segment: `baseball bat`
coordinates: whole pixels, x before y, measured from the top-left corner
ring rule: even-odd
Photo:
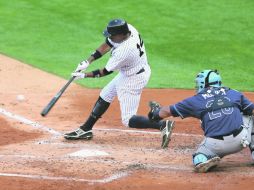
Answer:
[[[51,100],[48,104],[43,110],[41,113],[41,116],[45,117],[49,112],[61,96],[67,88],[75,78],[75,76],[73,76],[73,77],[69,79],[69,80],[62,88]]]

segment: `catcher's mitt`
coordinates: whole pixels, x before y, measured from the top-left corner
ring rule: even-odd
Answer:
[[[160,107],[161,107],[160,104],[154,101],[150,101],[149,104],[150,110],[148,114],[148,118],[152,121],[158,122],[159,121],[162,119],[159,115]]]

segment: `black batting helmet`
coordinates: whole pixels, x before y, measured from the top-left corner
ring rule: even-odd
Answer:
[[[123,34],[127,34],[129,31],[129,29],[126,21],[122,19],[114,19],[112,20],[111,20],[108,24],[106,29],[104,30],[103,34],[105,37],[109,37],[114,35]]]

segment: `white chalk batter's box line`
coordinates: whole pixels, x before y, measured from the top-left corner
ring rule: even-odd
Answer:
[[[70,147],[81,148],[85,148],[85,147],[84,143],[76,143],[78,144],[70,143],[61,143],[55,142],[55,140],[62,137],[61,133],[58,132],[53,129],[46,127],[34,122],[22,117],[22,116],[17,115],[0,108],[0,113],[1,113],[6,116],[19,121],[23,123],[33,127],[50,133],[53,134],[51,138],[50,139],[42,140],[35,142],[37,144],[49,144],[53,145],[54,144],[59,146],[60,147]],[[141,131],[135,130],[130,130],[112,129],[97,129],[95,130],[102,131],[106,131],[121,132],[138,133],[153,134],[160,135],[160,132]],[[165,151],[163,150],[159,150],[156,148],[150,148],[145,150],[150,151]],[[200,135],[195,135],[181,134],[177,134],[175,135],[188,136],[196,136],[200,137]],[[98,145],[93,145],[93,147],[98,149],[103,148]],[[188,148],[188,150],[186,149],[187,152],[189,152],[193,150]],[[89,148],[92,145],[88,145]],[[144,148],[141,149],[144,150]],[[180,152],[183,153],[183,151]]]
[[[56,176],[36,175],[29,174],[11,173],[0,173],[0,176],[7,177],[16,177],[32,179],[45,180],[65,181],[85,182],[87,182],[91,185],[95,183],[108,183],[128,176],[132,173],[133,169],[127,169],[124,171],[117,172],[112,175],[111,176],[100,179],[86,179],[71,177],[60,176]],[[157,166],[157,167],[153,165],[144,165],[134,164],[133,166],[134,170],[136,168],[141,169],[139,168],[156,169],[154,168],[161,169],[174,170],[178,170],[191,171],[191,169],[190,168],[174,166],[168,167],[170,166]]]
[[[129,165],[136,165],[139,163],[140,165],[149,166],[150,168],[157,169],[163,168],[172,169],[173,166],[178,167],[175,162],[173,165],[167,162],[166,163],[154,164],[145,163],[140,164],[140,161],[136,162],[132,161],[127,161],[119,160],[119,161],[115,159],[114,160],[105,158],[105,156],[111,155],[104,151],[91,151],[88,149],[81,149],[81,150],[67,154],[58,156],[56,155],[49,156],[45,155],[42,156],[30,154],[21,154],[23,155],[17,154],[2,154],[1,153],[0,158],[2,158],[2,162],[7,161],[8,163],[12,160],[14,160],[28,162],[40,161],[49,162],[49,160],[53,162],[64,161],[69,161],[70,159],[76,162],[80,161],[89,163],[92,162],[110,164],[122,165],[120,164]],[[179,167],[181,168],[185,168],[185,170],[188,170],[186,164]]]
[[[124,167],[128,167],[150,169],[154,170],[155,169],[162,169],[178,171],[192,171],[192,167],[191,166],[175,164],[167,164],[169,163],[159,164],[141,163],[133,161],[123,161],[99,159],[100,158],[92,159],[85,158],[81,159],[79,158],[83,164],[83,162],[90,163],[100,163],[105,164],[124,165]],[[43,161],[49,162],[49,160],[52,160],[52,162],[58,161],[69,160],[71,156],[54,157],[44,156],[26,155],[21,155],[15,154],[17,155],[6,154],[2,154],[0,157],[1,158],[17,160],[26,162]],[[71,157],[74,158],[76,157]]]
[[[112,175],[111,176],[100,179],[84,179],[72,177],[60,176],[54,176],[38,175],[15,173],[0,173],[0,176],[7,177],[18,177],[25,178],[42,180],[42,179],[46,180],[65,181],[87,182],[90,184],[99,183],[108,183],[131,175],[132,171],[134,171],[138,169],[144,169],[148,170],[161,169],[169,171],[191,171],[192,169],[188,167],[184,166],[171,165],[162,165],[156,164],[158,165],[148,164],[143,164],[132,162],[118,162],[109,160],[89,159],[90,160],[85,160],[87,164],[93,162],[97,163],[116,164],[118,165],[121,164],[125,164],[127,168],[127,169],[121,169],[121,171],[116,172]],[[49,160],[47,157],[43,156],[44,157],[29,155],[0,155],[0,157],[17,158],[20,162],[21,160],[19,159],[25,159],[30,162],[35,161],[42,161],[44,160],[48,162]]]
[[[161,170],[171,172],[171,171],[175,171],[193,173],[193,168],[190,163],[190,165],[172,164],[148,164],[150,163],[145,164],[141,164],[136,162],[126,161],[105,160],[95,159],[86,159],[85,161],[88,163],[94,162],[95,163],[116,164],[115,165],[123,164],[126,165],[127,169],[121,169],[121,171],[114,174],[109,177],[108,177],[101,179],[96,180],[86,179],[75,178],[71,177],[61,176],[56,177],[41,175],[22,174],[18,173],[0,173],[0,176],[19,177],[27,178],[40,179],[54,180],[71,181],[87,182],[94,183],[106,183],[125,177],[130,175],[132,170],[133,171],[140,169],[149,170]],[[47,162],[49,157],[28,155],[0,155],[0,157],[10,157],[17,158],[20,162],[20,159],[27,159],[27,161],[42,161],[46,160]],[[252,171],[250,167],[247,171],[238,170],[232,171],[232,166],[230,166],[229,171],[225,167],[220,173],[226,173],[230,172],[230,174],[235,174],[239,175],[240,174],[243,176],[253,177],[254,175],[254,171]]]
[[[36,144],[58,144],[55,142],[54,141],[60,137],[61,138],[62,138],[62,134],[59,132],[53,129],[43,126],[38,123],[32,121],[19,115],[14,114],[5,110],[1,108],[0,109],[0,113],[12,119],[18,120],[18,121],[33,127],[41,130],[45,132],[48,132],[52,134],[52,136],[50,139],[42,140],[37,141]],[[130,133],[134,133],[153,134],[160,135],[160,132],[142,131],[135,130],[131,130],[111,129],[96,129],[95,127],[95,130],[102,131],[108,131],[125,133],[126,132]],[[58,143],[59,146],[64,147],[73,147],[84,148],[84,144],[82,143],[75,144],[63,143]],[[190,137],[201,137],[201,135],[197,135],[193,134],[193,135],[178,133],[180,134],[173,133],[173,135],[185,136]],[[155,149],[147,149],[147,151],[157,151],[156,147]],[[193,151],[190,149],[186,149],[187,152]],[[145,149],[143,148],[142,148],[143,150]],[[183,152],[182,150],[181,153]]]
[[[0,108],[0,114],[1,114],[7,117],[18,121],[25,124],[33,127],[34,128],[39,129],[45,132],[47,132],[57,137],[58,136],[62,136],[62,133],[46,126],[44,126],[40,124],[37,122],[32,121],[22,116],[18,115],[15,114],[5,110],[6,109]],[[115,129],[107,128],[109,129],[94,128],[95,130],[102,131],[118,132],[125,133],[131,133],[150,134],[154,134],[159,135],[162,133],[158,132],[146,131],[134,130],[130,130],[126,129],[126,130],[119,129]],[[176,133],[171,134],[174,136],[179,136],[196,137],[203,137],[202,135],[194,134]]]
[[[92,184],[97,183],[107,183],[123,178],[128,176],[130,174],[127,172],[116,172],[116,173],[108,177],[107,177],[100,179],[84,179],[72,177],[56,176],[37,175],[28,174],[12,173],[0,173],[0,176],[7,177],[16,177],[33,179],[42,180],[46,180],[63,181],[68,181],[83,182],[87,182],[92,185]]]

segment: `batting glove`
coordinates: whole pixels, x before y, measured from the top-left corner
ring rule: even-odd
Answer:
[[[71,74],[74,78],[75,76],[75,80],[86,78],[86,74],[81,72],[74,72]]]
[[[89,62],[86,60],[82,61],[81,61],[77,67],[75,71],[76,72],[78,72],[86,70],[89,65]]]

